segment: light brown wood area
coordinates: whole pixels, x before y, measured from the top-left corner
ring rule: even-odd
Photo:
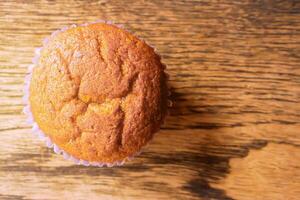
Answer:
[[[0,1],[0,8],[0,199],[26,200],[97,199],[113,200],[188,199],[300,199],[300,2],[295,0],[219,1],[89,1]],[[55,154],[30,134],[30,128],[25,122],[25,117],[22,113],[22,89],[27,66],[31,63],[35,48],[41,46],[42,39],[58,28],[75,23],[91,22],[99,19],[111,20],[124,25],[128,29],[155,46],[167,65],[174,104],[166,123],[162,129],[139,157],[123,166],[114,168],[102,168],[78,166]]]

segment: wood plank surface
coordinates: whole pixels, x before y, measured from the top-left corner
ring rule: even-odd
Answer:
[[[300,199],[300,2],[296,0],[275,0],[221,1],[212,0],[196,1],[128,1],[81,1],[77,0],[45,1],[2,1],[0,3],[0,199],[27,200],[90,199],[150,199],[288,199]],[[157,48],[167,66],[174,104],[164,126],[140,156],[123,166],[114,168],[102,168],[78,166],[55,154],[42,143],[30,134],[30,128],[25,122],[25,117],[22,113],[23,80],[34,53],[34,48],[39,47],[43,38],[58,28],[76,23],[92,22],[99,19],[111,20],[122,25]]]

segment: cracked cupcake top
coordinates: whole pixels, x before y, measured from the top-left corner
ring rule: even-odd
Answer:
[[[111,25],[98,23],[85,26],[77,27],[61,32],[50,38],[49,42],[43,47],[37,66],[34,68],[30,85],[30,95],[29,100],[33,116],[42,131],[59,147],[74,157],[92,162],[103,162],[110,163],[121,160],[138,152],[152,137],[159,128],[165,116],[167,104],[167,96],[166,79],[163,66],[158,55],[144,42],[126,31]]]

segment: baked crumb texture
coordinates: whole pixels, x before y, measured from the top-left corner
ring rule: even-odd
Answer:
[[[102,23],[96,23],[83,26],[73,27],[62,32],[57,32],[45,42],[36,65],[33,70],[29,88],[29,101],[31,113],[39,129],[54,142],[56,148],[62,150],[73,157],[87,162],[102,163],[111,163],[120,162],[140,151],[143,146],[152,138],[154,133],[158,131],[166,114],[167,100],[166,74],[164,72],[164,65],[160,62],[160,58],[149,45],[128,32],[113,25]]]

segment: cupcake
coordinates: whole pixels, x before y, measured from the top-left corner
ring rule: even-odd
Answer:
[[[70,159],[79,164],[101,166],[121,165],[125,161],[140,152],[142,147],[148,143],[159,129],[166,115],[168,100],[165,67],[160,61],[160,57],[147,43],[125,30],[115,25],[101,22],[69,27],[53,33],[49,38],[44,41],[43,47],[37,50],[34,65],[30,67],[25,93],[25,100],[27,104],[25,108],[29,123],[33,124],[33,131],[46,141],[48,147],[53,147],[56,153],[63,154],[66,159]]]

